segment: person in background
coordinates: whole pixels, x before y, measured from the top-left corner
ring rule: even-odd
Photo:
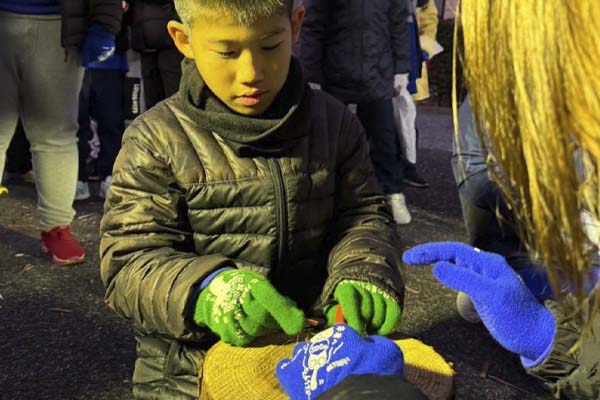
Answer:
[[[600,152],[600,49],[597,39],[600,35],[600,10],[594,0],[567,2],[560,0],[501,1],[463,0],[461,4],[461,19],[465,72],[474,119],[480,139],[474,146],[481,146],[485,159],[494,167],[486,169],[482,157],[475,157],[459,177],[468,188],[477,179],[486,186],[486,174],[490,175],[496,188],[488,188],[483,198],[479,198],[480,189],[470,196],[482,217],[498,202],[498,191],[512,212],[517,237],[531,256],[544,270],[551,288],[551,298],[542,300],[510,263],[508,257],[460,243],[428,243],[408,250],[402,257],[407,264],[434,264],[433,275],[443,284],[467,295],[488,331],[503,347],[519,356],[524,368],[547,385],[557,399],[600,399],[600,370],[598,366],[600,347],[600,289],[596,262],[600,246],[598,228],[600,217],[599,174]],[[469,154],[471,149],[461,147],[466,141],[458,140],[458,154]]]
[[[21,120],[19,118],[15,133],[6,152],[6,162],[3,179],[6,180],[17,179],[23,181],[33,182],[32,162],[29,142],[26,137]]]
[[[83,60],[83,65],[86,69],[79,97],[79,128],[77,132],[79,155],[79,170],[75,200],[85,200],[91,197],[88,181],[90,170],[88,159],[90,155],[90,141],[93,137],[90,118],[94,118],[97,123],[97,132],[100,143],[100,149],[98,157],[95,163],[95,171],[100,179],[99,198],[105,198],[112,178],[112,170],[114,162],[120,149],[122,136],[125,128],[125,77],[128,70],[127,52],[128,48],[128,30],[124,19],[121,31],[117,34],[115,44],[116,48],[114,54],[102,61],[92,60]],[[124,13],[128,6],[127,2],[123,2]]]
[[[439,15],[437,6],[435,0],[417,0],[415,7],[415,14],[418,37],[418,43],[421,53],[420,64],[420,76],[416,79],[413,97],[416,102],[424,100],[430,97],[428,74],[428,61],[444,50],[436,40],[439,20]]]
[[[102,59],[114,51],[114,34],[120,30],[122,11],[122,0],[61,1],[57,0],[0,0],[0,80],[2,84],[0,95],[0,176],[3,175],[6,151],[20,117],[31,147],[34,177],[38,196],[38,224],[41,231],[42,250],[50,254],[54,263],[64,265],[83,262],[85,255],[84,249],[70,232],[70,225],[75,213],[72,206],[75,193],[77,177],[77,99],[83,72],[80,66],[80,50],[90,59]],[[94,33],[100,31],[106,33],[101,40]]]
[[[308,80],[315,88],[321,88],[347,104],[355,106],[357,116],[366,130],[369,138],[371,157],[376,173],[391,206],[396,224],[407,224],[412,220],[402,192],[404,185],[404,166],[402,146],[394,124],[394,114],[392,100],[402,88],[410,69],[408,28],[409,0],[362,1],[350,0],[342,3],[331,0],[305,0],[306,14],[301,41],[301,59]]]
[[[442,50],[441,46],[437,43],[436,39],[438,22],[438,11],[435,0],[422,0],[412,1],[415,12],[411,15],[409,27],[409,35],[411,39],[411,71],[409,75],[408,91],[412,94],[413,100],[417,102],[425,100],[430,97],[429,88],[427,63]],[[416,162],[411,162],[407,157],[405,159],[404,183],[412,187],[419,188],[427,188],[429,184],[417,171]],[[415,141],[418,146],[418,141],[419,131],[416,125],[416,112],[415,114],[414,129]]]
[[[153,107],[156,103],[176,93],[179,87],[181,76],[181,63],[183,56],[176,48],[167,31],[167,23],[171,20],[178,20],[177,14],[172,0],[131,0],[131,45],[133,50],[140,53],[143,86],[146,109]]]

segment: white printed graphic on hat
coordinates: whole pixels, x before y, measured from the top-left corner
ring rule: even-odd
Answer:
[[[342,367],[350,363],[350,358],[346,356],[340,359],[333,360],[337,352],[345,345],[341,340],[343,331],[347,328],[343,325],[335,325],[335,326],[321,332],[313,337],[310,342],[306,343],[298,354],[304,354],[302,375],[304,382],[305,393],[310,400],[313,393],[324,383],[324,378],[319,378],[319,373],[325,365],[325,372],[328,373],[337,368]]]

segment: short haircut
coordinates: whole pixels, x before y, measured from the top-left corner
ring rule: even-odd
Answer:
[[[195,16],[199,13],[204,13],[209,16],[214,17],[221,13],[226,13],[234,17],[240,25],[248,26],[255,22],[260,18],[269,17],[273,15],[282,15],[286,14],[291,16],[294,5],[298,0],[174,0],[175,7],[181,20],[186,26],[191,27]]]

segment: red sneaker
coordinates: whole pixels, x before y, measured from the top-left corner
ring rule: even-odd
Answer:
[[[41,233],[42,244],[41,248],[44,253],[48,253],[52,255],[52,259],[55,264],[62,265],[69,265],[83,262],[85,257],[85,251],[79,243],[71,234],[69,226],[58,226],[49,231]]]

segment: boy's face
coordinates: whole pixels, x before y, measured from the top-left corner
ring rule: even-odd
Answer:
[[[169,22],[168,29],[177,47],[186,57],[194,59],[196,66],[206,84],[219,99],[235,112],[245,115],[259,115],[269,108],[286,81],[290,63],[292,46],[299,37],[304,11],[303,7],[296,7],[293,12],[291,20],[288,15],[277,15],[260,19],[250,26],[241,26],[229,15],[210,16],[210,13],[201,13],[195,17],[193,26],[188,35],[183,25],[174,21]]]

